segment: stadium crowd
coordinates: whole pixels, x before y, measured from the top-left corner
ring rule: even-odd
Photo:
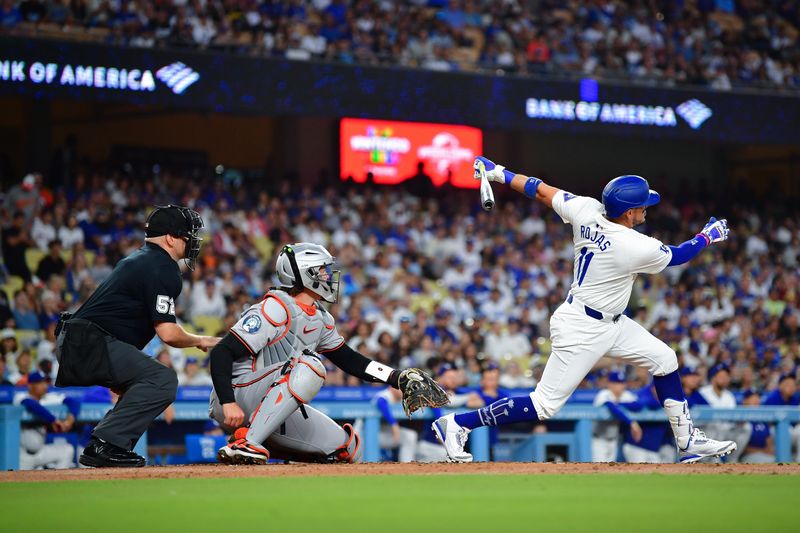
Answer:
[[[800,49],[798,42],[800,3],[796,0],[529,0],[409,0],[401,1],[349,0],[4,0],[0,9],[0,32],[74,39],[90,39],[112,44],[140,47],[184,47],[223,50],[301,60],[319,60],[376,65],[397,65],[447,71],[458,70],[584,76],[666,85],[696,84],[723,90],[740,87],[800,88]]]
[[[413,196],[410,187],[385,188],[344,183],[320,189],[305,187],[299,190],[284,180],[254,195],[250,187],[231,185],[216,177],[201,181],[163,172],[155,177],[135,179],[129,175],[78,174],[71,186],[52,190],[42,185],[42,175],[31,174],[4,194],[2,239],[4,291],[0,291],[1,376],[4,382],[24,385],[31,370],[52,374],[54,330],[59,311],[77,309],[118,260],[141,246],[143,220],[150,205],[173,203],[191,204],[204,217],[208,234],[196,271],[184,273],[184,289],[176,306],[179,317],[189,326],[216,335],[237,321],[240,312],[277,282],[273,272],[276,247],[288,242],[311,241],[324,244],[337,256],[342,275],[340,302],[332,309],[339,328],[354,348],[390,365],[435,368],[444,361],[462,370],[463,385],[478,385],[482,365],[493,362],[502,367],[502,388],[533,387],[549,352],[548,323],[550,314],[564,299],[572,280],[572,247],[570,230],[550,211],[520,197],[504,201],[490,217],[479,209],[470,191],[446,191],[448,200]],[[664,275],[638,278],[628,313],[677,350],[683,365],[701,373],[721,362],[729,366],[732,390],[774,391],[782,375],[796,375],[800,358],[800,310],[798,306],[799,213],[790,206],[769,216],[749,207],[744,195],[737,201],[729,197],[713,214],[729,216],[733,236],[686,266],[668,268]],[[709,197],[680,190],[671,195],[649,213],[646,231],[669,243],[682,242],[700,228],[714,206],[687,199]],[[157,339],[146,349],[181,373],[182,384],[208,384],[203,355],[164,347]],[[361,384],[330,365],[328,384]],[[630,368],[627,378],[630,387],[647,385],[648,375]],[[586,388],[604,387],[602,371],[587,377]]]

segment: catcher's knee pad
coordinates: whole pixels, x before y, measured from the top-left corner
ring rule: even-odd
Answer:
[[[360,437],[351,424],[345,422],[342,426],[346,434],[346,439],[345,443],[333,452],[332,457],[335,462],[358,463],[362,461],[363,451]]]
[[[326,375],[326,371],[322,362],[316,356],[303,354],[296,358],[294,365],[289,375],[288,384],[290,393],[301,403],[308,403],[315,397],[324,383]]]

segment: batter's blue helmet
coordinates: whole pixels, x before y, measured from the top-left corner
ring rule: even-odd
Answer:
[[[615,178],[606,185],[602,194],[602,200],[608,218],[617,218],[630,208],[647,207],[660,203],[660,195],[649,187],[647,180],[640,176],[634,175],[624,175]]]

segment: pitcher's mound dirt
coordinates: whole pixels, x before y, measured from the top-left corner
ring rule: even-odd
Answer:
[[[311,476],[428,475],[474,474],[478,475],[505,474],[529,475],[544,474],[664,474],[668,475],[691,474],[733,474],[800,475],[800,464],[765,464],[761,465],[725,464],[705,464],[683,465],[678,464],[572,463],[526,463],[418,464],[379,463],[375,464],[272,464],[258,467],[250,466],[230,466],[214,464],[171,466],[156,466],[133,469],[81,469],[14,472],[0,472],[0,482],[31,482],[122,479],[257,477]]]

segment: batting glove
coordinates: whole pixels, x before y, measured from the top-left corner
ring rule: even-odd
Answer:
[[[697,236],[704,238],[707,246],[713,243],[723,241],[727,239],[729,235],[729,230],[726,219],[718,220],[712,216],[709,221]]]
[[[478,180],[481,179],[481,171],[484,171],[486,176],[489,181],[497,182],[502,184],[507,182],[506,181],[504,173],[505,167],[501,165],[497,165],[490,160],[481,156],[477,156],[474,161],[474,179]]]

